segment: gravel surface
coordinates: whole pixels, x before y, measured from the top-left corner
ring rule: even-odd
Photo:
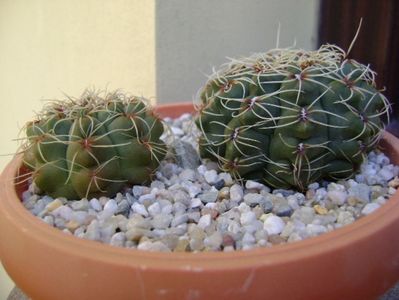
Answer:
[[[352,179],[334,183],[325,181],[310,184],[306,193],[299,193],[291,190],[271,189],[263,184],[248,180],[244,187],[227,173],[219,173],[215,162],[205,161],[201,162],[196,150],[197,132],[188,113],[175,120],[164,119],[171,126],[163,140],[174,149],[175,157],[169,156],[161,164],[150,186],[134,186],[112,199],[104,197],[71,201],[61,198],[54,199],[48,196],[39,196],[37,188],[32,184],[23,194],[23,204],[33,214],[49,224],[71,235],[120,247],[135,248],[142,250],[167,252],[176,251],[224,251],[245,250],[257,247],[268,247],[277,244],[294,242],[322,234],[352,223],[356,220],[377,210],[394,193],[399,185],[399,166],[390,165],[389,158],[380,152],[371,152],[357,175]]]

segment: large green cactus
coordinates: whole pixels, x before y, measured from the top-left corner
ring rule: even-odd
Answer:
[[[33,180],[42,192],[54,197],[65,197],[69,199],[89,198],[103,195],[110,196],[115,195],[125,184],[141,184],[149,181],[152,173],[166,153],[166,148],[164,144],[159,138],[163,132],[163,125],[159,118],[152,112],[142,98],[127,96],[120,92],[106,93],[102,97],[100,93],[87,91],[78,99],[70,99],[66,101],[52,101],[39,113],[36,121],[30,122],[26,125],[27,141],[24,145],[24,164],[33,171]]]
[[[382,116],[388,114],[389,103],[376,87],[374,80],[375,73],[370,68],[355,61],[347,59],[344,51],[333,45],[323,45],[319,50],[311,51],[288,49],[277,49],[232,61],[213,74],[201,92],[196,123],[203,133],[200,139],[200,152],[202,156],[219,162],[221,169],[230,172],[239,178],[261,180],[274,187],[282,188],[295,187],[302,190],[310,183],[322,178],[337,179],[350,177],[359,166],[365,154],[376,146],[383,127]]]

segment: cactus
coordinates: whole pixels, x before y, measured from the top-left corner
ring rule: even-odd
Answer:
[[[237,60],[233,59],[212,75],[200,92],[200,102],[197,108],[196,123],[202,133],[199,142],[199,148],[201,156],[218,162],[221,169],[240,179],[263,180],[267,184],[276,188],[295,188],[303,191],[309,183],[324,179],[337,180],[351,177],[358,168],[367,153],[376,146],[381,135],[384,115],[388,115],[389,103],[385,96],[376,88],[375,73],[369,67],[347,58],[346,52],[334,45],[324,45],[315,51],[308,51],[292,49],[276,49]]]
[[[42,192],[53,197],[63,197],[70,199],[90,198],[101,196],[113,196],[126,185],[141,184],[149,181],[153,172],[166,154],[166,145],[159,139],[163,131],[163,124],[148,106],[142,98],[128,96],[118,91],[110,93],[100,93],[86,90],[80,98],[49,102],[37,116],[37,120],[30,122],[25,126],[27,138],[23,146],[23,162],[32,172],[33,181]]]

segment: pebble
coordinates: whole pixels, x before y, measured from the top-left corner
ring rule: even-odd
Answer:
[[[152,203],[156,198],[156,196],[152,193],[148,193],[150,194],[145,194],[140,196],[138,200],[139,202],[143,204],[148,203]]]
[[[60,217],[67,221],[70,221],[72,216],[73,211],[69,206],[63,205],[62,205],[53,210],[52,213],[55,217]]]
[[[316,213],[320,215],[326,215],[328,212],[328,210],[324,207],[320,205],[316,205],[313,207]]]
[[[352,213],[347,211],[340,211],[337,218],[337,223],[342,225],[346,225],[354,222],[354,217]]]
[[[192,198],[191,201],[190,207],[193,208],[197,208],[202,206],[203,204],[200,198]]]
[[[369,203],[367,204],[366,204],[364,208],[363,208],[361,212],[363,215],[367,215],[370,214],[380,207],[381,206],[377,203]]]
[[[187,247],[188,248],[190,242],[189,241],[187,238],[180,238],[177,243],[174,249],[175,252],[183,252],[187,251]]]
[[[160,202],[154,202],[154,203],[149,206],[148,206],[147,210],[150,216],[154,216],[161,213],[162,209],[160,204],[158,203]]]
[[[265,197],[260,194],[256,193],[249,193],[245,195],[243,199],[244,199],[244,202],[250,206],[254,206],[262,203],[266,200]]]
[[[208,191],[210,192],[206,192],[198,196],[203,203],[207,203],[214,202],[217,200],[218,196],[218,191]]]
[[[200,194],[202,190],[200,186],[193,184],[187,184],[186,180],[185,182],[182,182],[182,186],[188,193],[190,197],[195,197],[199,194]]]
[[[307,232],[311,235],[314,236],[327,232],[327,228],[325,226],[321,225],[312,224],[308,224],[306,227]]]
[[[280,217],[288,217],[292,214],[293,210],[291,206],[286,201],[282,203],[277,203],[279,204],[275,205],[273,210],[276,215]]]
[[[225,181],[222,179],[217,180],[214,184],[213,183],[214,188],[218,190],[222,189],[225,185]]]
[[[194,182],[196,178],[196,173],[191,169],[185,169],[179,174],[179,178],[183,181],[189,181]]]
[[[178,127],[172,126],[170,128],[173,134],[178,136],[182,136],[184,133],[184,131]]]
[[[144,205],[137,202],[135,202],[131,207],[132,210],[137,213],[145,217],[147,217],[149,214],[145,206]],[[105,211],[105,208],[104,209]]]
[[[79,201],[73,201],[71,204],[71,208],[76,211],[77,210],[87,211],[90,206],[89,201],[87,199],[83,199]]]
[[[304,223],[304,224],[308,224],[312,222],[315,216],[315,212],[314,208],[310,207],[301,207],[300,209],[295,211],[292,215],[292,219],[297,219]]]
[[[185,169],[196,169],[198,166],[200,162],[200,158],[198,153],[191,143],[181,140],[175,140],[173,144],[171,144],[171,148],[174,148],[176,154],[176,158],[177,164],[181,167]]]
[[[118,232],[113,235],[110,240],[110,245],[120,247],[124,247],[124,245],[126,241],[126,237],[125,233],[121,232]]]
[[[55,225],[54,224],[54,217],[50,215],[45,216],[43,217],[43,221],[50,225],[51,226]]]
[[[174,217],[168,214],[159,214],[154,216],[152,222],[151,222],[153,227],[159,229],[163,229],[168,228],[173,218]]]
[[[268,235],[279,234],[282,232],[285,226],[285,224],[283,220],[280,217],[271,215],[264,221],[264,229],[267,231]]]
[[[218,194],[218,198],[221,199],[229,199],[230,195],[230,189],[228,187],[224,187],[221,189],[220,190]]]
[[[72,232],[73,232],[78,228],[80,227],[81,223],[79,223],[73,220],[70,221],[65,224],[65,226],[66,228]]]
[[[388,186],[396,189],[397,188],[399,187],[399,178],[397,175],[393,180],[389,181]]]
[[[166,245],[159,241],[152,242],[150,241],[145,241],[141,243],[139,243],[139,245],[137,247],[138,250],[155,251],[165,252],[169,252],[171,251]]]
[[[360,183],[356,185],[349,188],[348,190],[349,196],[355,197],[357,200],[362,202],[367,203],[370,201],[370,197],[371,191],[370,187],[363,183]]]
[[[148,192],[148,188],[144,186],[134,185],[132,189],[133,196],[138,197],[139,197],[144,194]]]
[[[345,202],[347,197],[347,193],[345,191],[335,190],[331,190],[333,191],[328,191],[327,196],[333,203],[339,205],[343,205]]]
[[[211,223],[211,219],[212,219],[210,214],[206,214],[202,216],[201,217],[198,222],[198,227],[202,228],[203,229],[204,229],[210,225]]]
[[[225,186],[231,186],[234,182],[230,174],[228,173],[221,172],[223,173],[219,173],[218,177],[219,179],[224,181]]]
[[[268,213],[272,211],[274,206],[272,201],[268,199],[263,199],[265,200],[260,203],[260,207],[262,208],[265,213]]]
[[[171,222],[171,227],[176,227],[181,224],[186,223],[188,220],[189,219],[188,214],[181,214],[183,215],[178,215],[173,218]]]
[[[258,182],[250,180],[248,180],[247,182],[246,180],[245,187],[248,189],[255,189],[260,190],[265,187],[264,186],[264,185]]]
[[[54,211],[54,210],[63,205],[63,204],[59,199],[55,199],[55,200],[46,205],[45,210],[45,211],[50,212]]]
[[[255,243],[256,241],[255,237],[250,233],[249,232],[245,232],[244,237],[243,235],[242,241],[243,245],[251,245]]]
[[[308,189],[317,190],[319,187],[320,186],[319,183],[315,182],[313,183],[312,183],[308,185]]]
[[[93,198],[89,201],[91,208],[92,208],[96,211],[98,212],[102,210],[102,206],[98,200],[99,199]]]
[[[204,239],[204,246],[209,248],[213,250],[218,250],[221,246],[223,241],[223,237],[221,233],[217,231],[216,231]]]
[[[208,182],[210,184],[214,184],[218,179],[218,175],[216,171],[214,170],[208,170],[204,173],[204,177],[207,183]]]
[[[104,206],[104,211],[106,211],[110,213],[112,216],[118,209],[118,205],[114,199],[109,199],[111,200],[108,200]]]
[[[284,243],[286,240],[281,236],[277,234],[273,234],[268,237],[268,241],[273,245],[276,245]]]
[[[243,189],[242,189],[241,185],[237,184],[234,184],[230,189],[230,200],[235,201],[233,202],[238,202],[242,200],[244,195]]]
[[[253,223],[256,219],[256,217],[255,213],[251,211],[247,211],[247,212],[242,213],[240,219],[241,224],[245,226],[245,225],[249,225]]]

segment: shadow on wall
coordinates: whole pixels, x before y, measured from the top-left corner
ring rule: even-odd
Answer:
[[[284,47],[291,46],[297,40],[297,46],[310,50],[315,48],[317,36],[319,0],[282,1],[276,0],[255,0],[251,1],[237,0],[202,1],[192,0],[173,0],[165,1],[157,0],[156,5],[156,22],[155,26],[156,36],[156,93],[159,102],[190,101],[206,80],[205,74],[210,74],[213,66],[218,66],[226,61],[226,57],[233,57],[246,56],[255,52],[265,51],[276,46],[276,40],[278,24],[281,24],[280,46]]]

